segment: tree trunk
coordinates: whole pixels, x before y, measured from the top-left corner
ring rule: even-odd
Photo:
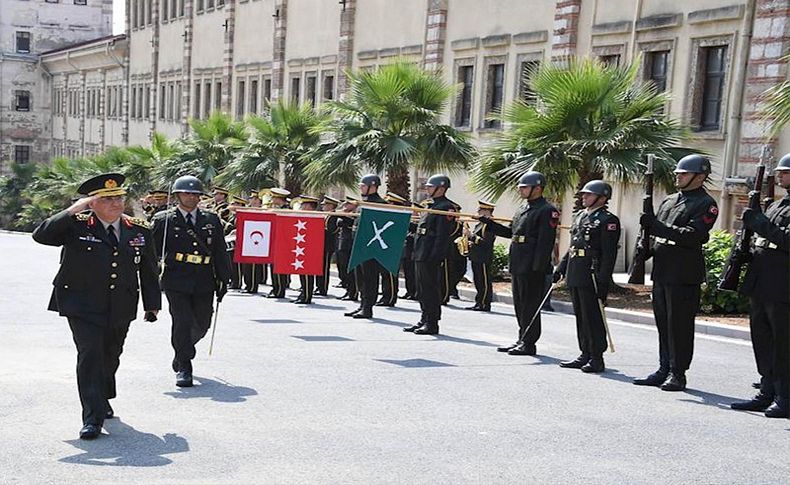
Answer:
[[[392,192],[405,198],[411,201],[410,182],[410,175],[408,166],[403,168],[398,168],[389,170],[386,175],[387,188],[389,192]]]
[[[303,194],[302,193],[302,188],[301,177],[297,176],[294,174],[286,174],[285,179],[285,189],[291,192],[293,198]]]

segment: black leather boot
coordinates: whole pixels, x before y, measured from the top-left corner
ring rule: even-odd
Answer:
[[[560,362],[559,366],[563,368],[580,369],[590,361],[590,357],[588,354],[582,353],[576,359],[569,361]]]

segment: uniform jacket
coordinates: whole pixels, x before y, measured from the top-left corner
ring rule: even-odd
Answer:
[[[351,252],[353,244],[353,233],[354,219],[350,217],[338,217],[337,226],[336,244],[335,248],[337,252]]]
[[[337,216],[330,216],[325,219],[325,232],[324,253],[329,254],[335,252],[336,248],[336,243],[339,229],[338,228],[338,222],[340,218]]]
[[[702,188],[694,190],[672,194],[663,200],[656,213],[656,220],[651,227],[653,263],[652,278],[654,282],[665,284],[688,285],[699,284],[707,280],[702,247],[709,239],[709,233],[718,216],[717,202]]]
[[[154,220],[153,233],[156,243],[156,248],[160,258],[165,234],[165,223],[167,219],[167,240],[165,246],[165,268],[162,280],[162,289],[188,293],[202,293],[215,291],[217,281],[229,282],[231,275],[231,263],[226,250],[223,225],[216,214],[198,209],[194,232],[201,241],[199,242],[189,235],[186,221],[178,209],[174,208],[156,216]],[[190,255],[211,256],[210,264],[195,264],[176,260],[176,253]]]
[[[560,216],[559,211],[544,198],[541,197],[533,201],[523,204],[515,213],[510,227],[495,223],[489,224],[493,232],[500,236],[512,239],[509,252],[509,269],[511,274],[526,274],[531,272],[548,273],[552,270],[551,258]]]
[[[490,264],[493,259],[494,244],[496,237],[495,232],[482,223],[477,223],[473,229],[469,238],[469,260],[472,262]]]
[[[453,242],[458,238],[463,236],[463,231],[464,225],[455,217],[454,226],[450,235],[450,239],[451,243],[448,258],[454,261],[458,262],[458,264],[463,265],[465,264],[467,257],[463,255],[458,251],[458,246]],[[455,208],[458,210],[458,207]]]
[[[790,303],[790,195],[786,195],[783,199],[774,202],[769,206],[764,215],[757,215],[754,220],[753,227],[755,233],[754,242],[762,238],[775,247],[765,247],[763,242],[760,246],[754,245],[752,249],[752,255],[741,291],[745,294],[758,297],[763,300]]]
[[[33,233],[33,239],[41,244],[63,247],[60,268],[53,282],[54,288],[48,309],[68,317],[78,317],[103,326],[111,322],[129,322],[136,319],[139,295],[142,291],[144,311],[152,311],[161,309],[161,299],[153,237],[145,221],[123,215],[121,222],[117,248],[112,245],[101,221],[90,211],[74,215],[63,211],[44,221]]]
[[[389,205],[389,203],[376,192],[370,195],[362,196],[362,200],[366,202],[381,204]],[[356,218],[353,224],[353,228],[354,234],[356,234],[358,223],[360,218]],[[361,211],[361,207],[356,210]]]
[[[422,213],[415,233],[413,256],[414,261],[429,261],[440,262],[447,258],[450,251],[452,242],[451,235],[456,227],[456,217],[437,214]],[[446,211],[454,211],[456,206],[452,201],[443,196],[433,199],[430,209]]]
[[[568,287],[593,287],[592,275],[595,274],[595,282],[600,295],[606,295],[615,265],[621,229],[620,220],[605,208],[600,208],[591,213],[583,209],[575,214],[571,230],[571,243],[568,251],[562,259],[558,269],[561,274],[565,275]]]

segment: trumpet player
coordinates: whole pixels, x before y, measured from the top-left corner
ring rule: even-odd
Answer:
[[[468,256],[471,263],[473,274],[473,279],[476,290],[475,304],[466,309],[476,311],[490,311],[493,292],[491,277],[491,265],[493,258],[494,243],[496,236],[484,223],[478,222],[472,230],[465,224],[463,237],[456,240],[459,252]],[[495,205],[490,202],[479,200],[477,213],[479,216],[492,217]]]

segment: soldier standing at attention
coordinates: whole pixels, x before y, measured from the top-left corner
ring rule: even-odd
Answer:
[[[790,153],[779,161],[775,170],[777,184],[788,191],[783,198],[772,203],[764,213],[747,208],[742,214],[743,226],[755,233],[749,264],[741,292],[750,297],[750,329],[757,368],[761,376],[760,391],[752,400],[732,403],[731,407],[736,410],[763,411],[769,418],[787,418],[790,410],[790,324]]]
[[[162,287],[168,300],[172,323],[171,342],[175,352],[172,369],[177,373],[176,385],[180,387],[191,387],[193,383],[192,376],[192,360],[195,356],[195,344],[205,336],[210,326],[213,312],[214,291],[219,302],[226,294],[231,275],[230,261],[227,255],[222,222],[215,213],[201,210],[197,207],[203,188],[200,180],[192,176],[182,176],[174,182],[172,191],[177,197],[179,206],[155,216],[153,233],[160,256],[164,246],[164,271],[162,279]]]
[[[467,267],[467,255],[461,254],[456,244],[451,244],[447,259],[444,264],[445,277],[443,281],[442,293],[443,295],[443,305],[448,305],[450,298],[460,299],[457,286],[464,277]],[[456,217],[455,226],[450,236],[451,242],[456,240],[459,237],[463,237],[465,225]],[[460,212],[462,207],[456,203],[454,209],[455,211]]]
[[[715,200],[704,190],[703,185],[711,171],[710,160],[696,153],[682,158],[675,169],[677,193],[668,196],[662,201],[656,214],[652,212],[641,214],[640,223],[649,229],[654,243],[652,247],[653,267],[651,277],[653,282],[652,302],[659,338],[659,369],[645,378],[633,380],[636,385],[660,387],[664,391],[683,391],[686,387],[686,372],[690,366],[693,353],[695,316],[699,308],[700,298],[700,285],[707,279],[702,246],[708,241],[710,231],[719,215]]]
[[[581,354],[574,360],[559,363],[560,367],[578,369],[586,373],[602,373],[605,369],[603,354],[607,347],[606,330],[602,312],[602,305],[606,300],[616,259],[621,228],[619,219],[607,210],[606,205],[612,194],[612,187],[601,180],[594,180],[587,183],[580,191],[583,209],[575,214],[571,229],[571,241],[569,249],[555,271],[553,279],[555,283],[565,276],[571,296],[576,321],[577,337]]]
[[[399,281],[399,272],[394,274],[389,272],[386,268],[381,267],[381,297],[375,306],[394,307],[398,299]],[[409,201],[395,193],[388,192],[385,197],[386,202],[396,206],[409,206]]]
[[[323,274],[316,277],[316,294],[327,297],[330,278],[330,268],[332,256],[335,251],[338,228],[337,226],[338,220],[338,216],[328,216],[325,220],[325,236],[324,247]],[[329,196],[324,196],[321,202],[321,208],[323,212],[335,212],[340,202],[339,200]]]
[[[153,237],[145,221],[123,215],[126,191],[121,186],[125,179],[124,175],[112,173],[90,178],[79,187],[78,192],[88,197],[78,200],[65,210],[45,220],[32,234],[36,242],[51,246],[63,246],[60,269],[55,279],[49,309],[67,317],[77,350],[77,381],[82,410],[83,426],[79,433],[80,439],[96,439],[100,434],[104,420],[115,416],[109,400],[116,397],[115,376],[130,322],[137,317],[139,293],[142,292],[146,321],[154,321],[161,306],[161,299]]]
[[[339,299],[345,301],[358,301],[358,293],[356,281],[356,276],[354,271],[348,271],[348,267],[353,244],[353,231],[354,219],[351,217],[339,217],[337,225],[338,229],[337,233],[336,248],[336,262],[342,286],[347,291]],[[343,205],[342,211],[351,213],[356,212],[358,200],[353,197],[347,196]]]
[[[545,276],[551,269],[551,258],[560,216],[559,211],[542,196],[546,183],[545,177],[541,172],[529,171],[519,179],[518,186],[519,195],[525,201],[515,213],[510,227],[503,226],[486,217],[480,217],[480,221],[487,225],[496,235],[511,238],[509,269],[512,276],[512,291],[515,311],[519,327],[518,341],[513,345],[500,347],[496,350],[514,355],[537,355],[536,343],[541,334],[540,305],[544,295]]]
[[[300,292],[298,296],[292,303],[301,304],[312,304],[312,298],[315,290],[316,276],[314,275],[299,275],[300,285]],[[320,200],[319,198],[312,196],[302,195],[299,196],[300,210],[307,211],[316,211]]]
[[[144,208],[148,221],[150,222],[156,214],[167,209],[168,203],[168,192],[165,190],[150,190],[146,199],[147,206]]]
[[[275,274],[273,270],[273,265],[268,265],[272,281],[272,289],[266,298],[284,298],[285,294],[290,282],[290,276],[285,274]],[[291,195],[290,191],[282,188],[270,188],[271,201],[268,208],[275,209],[287,209],[290,207],[286,198]]]
[[[456,217],[452,216],[423,212],[416,233],[414,251],[415,268],[418,287],[418,297],[421,309],[421,318],[417,324],[402,330],[422,335],[435,335],[439,333],[439,321],[441,317],[442,295],[440,294],[442,273],[440,269],[442,262],[446,259],[452,243],[450,236],[456,225]],[[446,197],[446,192],[451,186],[451,181],[446,175],[437,174],[430,177],[425,184],[426,193],[433,201],[429,209],[454,212],[456,204]]]
[[[491,264],[493,260],[494,243],[496,236],[493,231],[489,230],[486,224],[479,221],[471,232],[467,227],[465,236],[469,243],[469,253],[468,257],[472,265],[473,279],[476,290],[475,304],[466,309],[476,311],[490,311],[493,294],[493,288],[491,278]],[[480,199],[477,212],[479,216],[491,217],[495,208],[495,204]]]
[[[417,226],[416,222],[410,222],[404,245],[404,248],[401,260],[401,266],[403,271],[406,293],[399,297],[408,300],[415,300],[417,292],[416,287],[417,286],[415,272],[415,266],[413,258],[414,240]],[[417,204],[411,203],[411,207],[419,207]]]
[[[355,270],[361,298],[361,306],[357,309],[346,313],[343,315],[359,319],[369,319],[373,317],[372,309],[375,304],[378,293],[379,283],[379,275],[382,270],[379,262],[375,260],[368,260],[356,267]],[[381,184],[381,180],[379,176],[375,174],[369,174],[364,176],[360,180],[359,187],[362,200],[366,202],[386,204],[386,200],[378,194],[378,190]],[[357,227],[355,222],[355,233]]]

